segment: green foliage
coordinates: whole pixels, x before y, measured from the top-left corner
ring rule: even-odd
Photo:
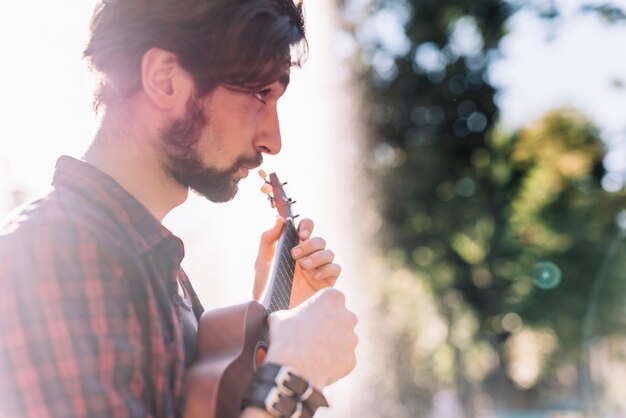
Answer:
[[[571,108],[548,113],[541,121],[511,134],[497,129],[497,109],[494,102],[495,91],[486,77],[489,60],[503,35],[506,20],[515,10],[511,2],[496,0],[397,0],[372,4],[372,15],[391,12],[401,24],[406,46],[393,49],[380,42],[362,42],[363,79],[369,87],[368,117],[372,134],[371,173],[379,181],[380,209],[385,221],[380,243],[389,256],[411,270],[414,279],[390,280],[384,290],[382,309],[393,316],[397,333],[397,374],[402,390],[422,394],[437,387],[455,386],[469,410],[477,386],[488,383],[507,386],[510,391],[527,391],[554,377],[557,368],[578,363],[586,316],[595,336],[623,332],[621,309],[624,294],[616,279],[625,266],[621,246],[606,260],[607,244],[622,239],[616,221],[626,198],[623,194],[608,194],[602,188],[604,146],[593,123]],[[437,311],[428,318],[447,329],[430,344],[424,343],[431,334],[427,325],[416,326],[416,306],[424,307],[425,303],[410,304],[416,293],[430,295]],[[520,359],[521,346],[536,347],[527,359]],[[538,11],[548,19],[558,15],[557,9]],[[519,367],[525,361],[534,361],[537,370]],[[595,10],[616,17],[615,10],[607,7]],[[432,380],[407,379],[414,374],[427,375]],[[590,308],[590,295],[603,301]],[[367,21],[359,26],[365,32],[370,26]],[[594,286],[603,275],[601,290]]]

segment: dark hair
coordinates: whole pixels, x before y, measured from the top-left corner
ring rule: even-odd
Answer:
[[[304,28],[302,4],[297,5],[291,0],[105,0],[96,6],[91,23],[91,35],[84,53],[92,68],[103,76],[95,101],[96,108],[102,103],[107,104],[114,98],[128,98],[141,89],[140,67],[142,58],[146,51],[155,46],[176,54],[180,65],[194,78],[198,98],[204,96],[220,84],[244,91],[251,91],[275,81],[292,65],[300,65],[305,56],[307,47]]]

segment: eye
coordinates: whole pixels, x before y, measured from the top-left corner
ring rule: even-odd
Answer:
[[[270,94],[271,90],[270,88],[266,88],[254,94],[254,97],[264,104],[267,104],[266,97]]]

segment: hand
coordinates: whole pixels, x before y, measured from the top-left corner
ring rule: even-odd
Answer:
[[[305,377],[311,380],[314,386],[320,390],[346,375],[353,370],[356,364],[355,348],[359,340],[354,331],[357,320],[357,316],[346,308],[344,294],[335,289],[329,288],[320,291],[297,307],[291,310],[275,312],[268,317],[270,346],[265,361],[291,366],[297,370]]]
[[[326,248],[326,243],[323,239],[318,237],[310,238],[315,224],[309,219],[304,219],[299,223],[298,232],[301,241],[291,252],[292,256],[296,262],[290,307],[297,306],[321,289],[334,286],[341,271],[341,267],[334,262],[334,253]],[[255,280],[253,292],[254,299],[259,300],[266,284],[275,250],[275,245],[284,226],[285,220],[279,217],[273,228],[262,235],[259,251],[255,265]]]

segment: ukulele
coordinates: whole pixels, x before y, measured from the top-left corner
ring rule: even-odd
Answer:
[[[261,190],[267,194],[272,205],[286,221],[285,226],[277,244],[272,270],[262,303],[252,301],[238,305],[204,312],[199,321],[197,340],[197,357],[195,363],[187,370],[185,418],[236,418],[241,414],[241,403],[245,390],[252,379],[257,367],[263,362],[269,346],[267,316],[274,311],[289,309],[295,263],[289,251],[299,243],[299,238],[290,206],[295,202],[286,196],[281,183],[275,173],[270,174],[269,179],[262,170],[259,174],[264,178],[265,183]]]

